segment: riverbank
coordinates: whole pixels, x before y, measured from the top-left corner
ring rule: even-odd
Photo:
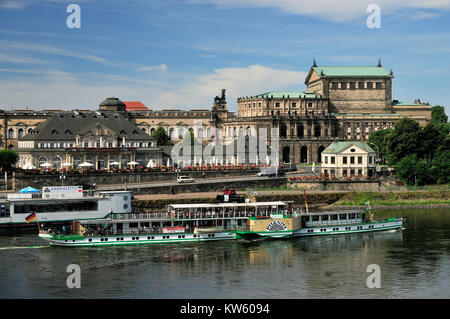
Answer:
[[[364,207],[367,201],[373,207],[379,209],[387,208],[404,207],[414,208],[415,207],[427,207],[431,208],[444,207],[450,207],[450,190],[419,190],[415,191],[407,190],[409,191],[385,192],[350,192],[346,194],[327,208],[360,207]]]
[[[395,208],[399,207],[416,208],[426,207],[429,208],[450,207],[450,190],[421,190],[413,191],[407,190],[405,191],[377,192],[322,191],[314,191],[306,192],[306,196],[309,208],[314,209],[335,209],[364,208],[368,200],[374,209]],[[133,204],[134,208],[143,210],[152,209],[164,209],[167,204],[176,203],[184,204],[191,203],[217,203],[216,198],[217,192],[197,192],[193,193],[184,193],[173,195],[136,195]],[[304,191],[298,190],[291,190],[277,189],[272,191],[264,190],[255,190],[244,192],[238,190],[238,194],[244,195],[252,201],[292,201],[295,206],[305,207],[305,201]]]

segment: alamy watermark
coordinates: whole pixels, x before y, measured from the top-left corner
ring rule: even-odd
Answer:
[[[367,17],[366,23],[367,27],[371,29],[376,28],[381,28],[381,9],[379,5],[375,4],[371,4],[367,6],[366,12],[371,14]]]
[[[79,5],[77,4],[69,4],[66,9],[66,12],[71,14],[66,18],[66,23],[67,27],[71,29],[76,28],[81,28],[81,9]]]
[[[68,273],[72,273],[67,277],[66,282],[67,287],[71,289],[74,288],[81,288],[81,269],[79,265],[75,264],[71,264],[67,266],[66,271]]]
[[[379,265],[375,264],[371,264],[367,266],[366,272],[371,273],[368,277],[366,281],[367,287],[371,289],[376,288],[381,288],[381,269]]]

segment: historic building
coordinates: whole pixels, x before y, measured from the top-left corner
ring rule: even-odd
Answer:
[[[157,147],[155,139],[140,129],[130,121],[123,117],[121,113],[115,111],[114,105],[121,107],[123,103],[117,99],[106,99],[101,105],[101,111],[62,111],[54,114],[48,119],[38,125],[18,141],[19,167],[31,164],[37,168],[46,165],[59,168],[65,165],[76,168],[82,163],[89,163],[96,169],[121,168],[135,166],[146,166],[151,161],[156,165],[161,164],[162,156],[162,150]],[[133,162],[137,164],[128,164]]]
[[[167,131],[173,142],[179,141],[190,131],[205,144],[214,139],[217,130],[226,139],[226,143],[231,143],[241,136],[257,137],[262,129],[266,129],[269,142],[272,138],[271,131],[275,130],[279,136],[279,162],[304,163],[321,162],[321,152],[334,141],[367,140],[372,132],[387,128],[392,128],[397,121],[406,116],[417,120],[423,126],[431,120],[431,106],[417,99],[411,104],[392,99],[392,88],[393,72],[384,68],[380,61],[375,66],[319,66],[314,62],[305,79],[306,90],[293,91],[275,91],[237,98],[237,113],[228,111],[224,89],[221,96],[216,96],[211,109],[170,109],[154,110],[137,101],[133,102],[121,101],[116,98],[108,98],[99,105],[99,112],[115,113],[130,122],[148,135],[161,126]],[[17,149],[22,140],[42,123],[57,114],[62,110],[49,110],[37,111],[20,109],[11,111],[0,111],[1,146],[4,148]],[[89,111],[77,110],[72,112],[84,113]],[[82,125],[87,126],[87,122]]]
[[[321,154],[322,158],[321,173],[326,176],[333,176],[338,178],[356,176],[370,177],[375,176],[376,170],[376,153],[370,146],[363,142],[359,141],[340,141],[331,143]]]

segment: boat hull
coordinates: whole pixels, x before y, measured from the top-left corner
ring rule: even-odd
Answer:
[[[73,247],[113,246],[149,244],[166,244],[171,243],[200,242],[236,239],[236,236],[235,232],[224,232],[220,233],[209,233],[195,234],[191,233],[175,234],[161,234],[117,235],[108,236],[90,237],[79,236],[77,237],[70,236],[64,237],[49,237],[39,236],[43,239],[48,241],[50,245],[54,246]]]
[[[372,232],[393,230],[397,230],[403,228],[403,218],[392,218],[387,220],[377,222],[360,224],[348,225],[333,225],[312,227],[302,228],[298,230],[293,232],[294,237],[308,236],[331,235],[344,234],[359,233]]]

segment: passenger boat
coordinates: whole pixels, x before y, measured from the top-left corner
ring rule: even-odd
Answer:
[[[35,213],[37,219],[33,221],[54,226],[61,226],[65,224],[69,225],[74,220],[79,221],[100,220],[105,218],[112,213],[124,214],[131,213],[131,199],[132,195],[130,191],[107,191],[94,194],[90,192],[83,191],[81,186],[69,186],[65,187],[52,187],[57,189],[56,194],[52,194],[49,187],[45,188],[40,196],[26,197],[9,197],[8,199],[0,200],[0,230],[5,231],[17,230],[25,228],[35,228],[34,223],[30,223],[26,218]],[[74,188],[80,191],[73,192],[66,191]]]
[[[40,228],[39,236],[48,241],[50,245],[70,247],[97,246],[105,246],[194,242],[199,242],[242,239],[249,240],[256,238],[287,238],[316,235],[326,235],[363,232],[371,232],[387,230],[396,230],[402,228],[404,218],[392,218],[380,221],[373,221],[373,215],[369,220],[363,211],[340,211],[309,213],[293,207],[292,202],[277,201],[273,202],[219,203],[215,204],[172,204],[167,206],[167,210],[162,213],[148,213],[134,214],[124,213],[120,214],[112,213],[106,218],[95,221],[82,221],[73,224],[70,233],[62,233],[55,230]]]

